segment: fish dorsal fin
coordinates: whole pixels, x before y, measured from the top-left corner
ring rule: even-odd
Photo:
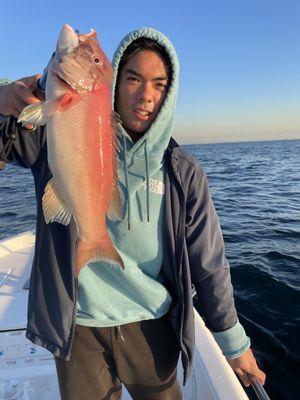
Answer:
[[[45,220],[47,224],[51,222],[57,222],[67,226],[70,222],[72,214],[60,197],[55,187],[54,182],[52,177],[47,184],[45,190],[42,200],[43,211]]]
[[[107,213],[108,218],[111,220],[121,220],[122,218],[122,214],[121,201],[119,188],[117,178],[117,176],[114,180],[112,187],[111,199]]]
[[[108,218],[112,220],[122,220],[122,213],[121,200],[118,182],[118,151],[119,149],[117,133],[118,129],[118,124],[121,122],[120,117],[116,112],[112,111],[111,123],[112,127],[112,149],[114,162],[113,167],[113,178],[112,187],[111,198],[109,206],[107,213]]]
[[[117,131],[118,127],[119,126],[117,125],[122,123],[120,116],[116,111],[112,111],[111,114],[112,125]]]
[[[118,155],[119,152],[120,154],[121,148],[122,148],[120,143],[122,138],[120,127],[120,126],[122,123],[120,116],[117,112],[113,111],[112,110],[111,117],[111,123],[113,131],[113,144],[115,147],[116,151],[116,155]]]

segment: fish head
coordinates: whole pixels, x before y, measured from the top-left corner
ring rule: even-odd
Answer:
[[[94,30],[87,34],[81,34],[76,31],[76,33],[70,25],[64,24],[57,42],[55,55],[53,61],[52,72],[58,79],[61,85],[67,85],[77,92],[87,92],[92,91],[103,85],[111,85],[112,75],[112,66],[99,44],[96,31]]]

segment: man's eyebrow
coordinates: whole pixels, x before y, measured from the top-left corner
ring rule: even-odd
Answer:
[[[132,69],[127,69],[126,71],[127,73],[135,75],[139,77],[143,77],[142,75]],[[168,80],[167,76],[161,76],[157,77],[152,79],[154,81]]]

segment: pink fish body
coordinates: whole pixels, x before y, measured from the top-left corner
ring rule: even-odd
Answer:
[[[75,274],[78,275],[80,271],[89,261],[105,261],[123,267],[123,263],[108,234],[106,227],[106,216],[113,218],[121,218],[121,209],[117,178],[116,139],[116,125],[112,117],[110,89],[112,74],[112,67],[99,45],[95,31],[86,35],[76,34],[70,26],[64,25],[57,44],[56,53],[49,67],[46,88],[46,101],[42,106],[42,122],[47,122],[48,161],[53,177],[47,184],[43,198],[43,210],[46,223],[57,222],[67,225],[73,215],[76,224],[78,236],[75,265]],[[25,116],[25,121],[38,122]]]

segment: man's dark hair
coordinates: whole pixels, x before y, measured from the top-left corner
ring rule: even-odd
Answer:
[[[137,53],[142,50],[149,50],[153,51],[157,53],[161,56],[164,61],[168,71],[168,79],[171,83],[172,73],[172,67],[170,59],[168,54],[165,48],[159,44],[154,40],[147,38],[143,37],[133,41],[126,49],[123,54],[119,64],[118,70],[117,83],[119,80],[120,73],[122,69],[128,62],[131,57]]]

